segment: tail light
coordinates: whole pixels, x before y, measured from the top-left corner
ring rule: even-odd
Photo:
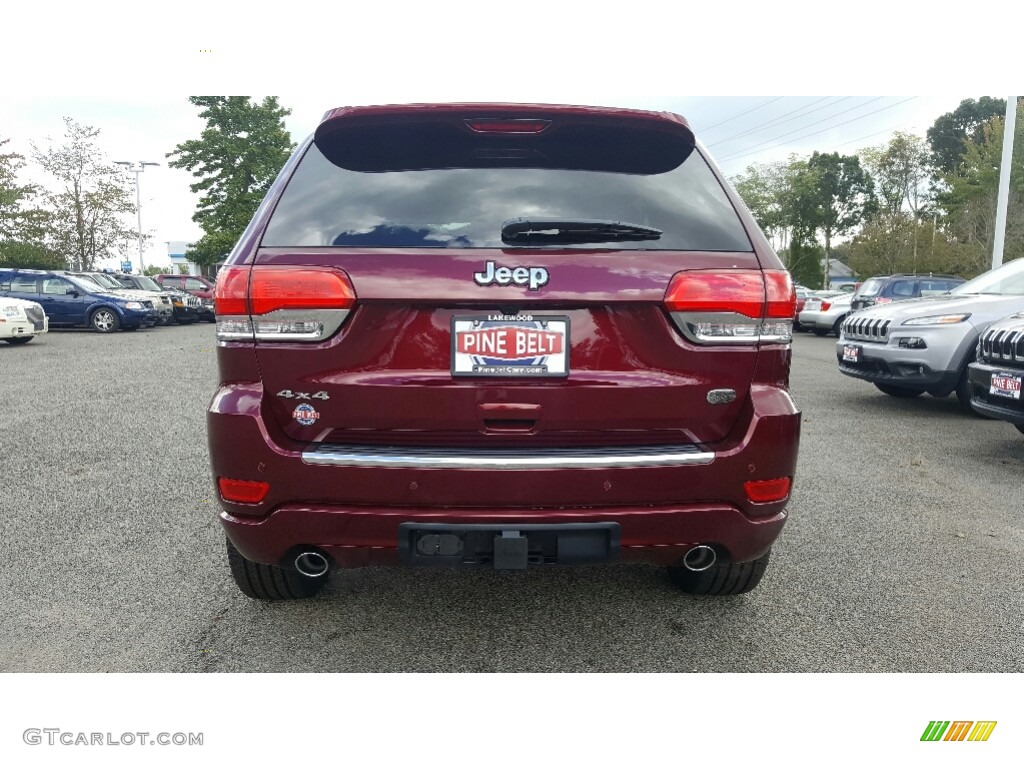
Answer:
[[[832,305],[831,302],[823,301],[820,306],[820,311],[825,311],[829,310]]]
[[[269,491],[269,483],[260,481],[251,481],[219,477],[218,486],[223,499],[230,502],[252,504],[261,503]]]
[[[215,309],[217,320],[217,336],[219,340],[304,341],[318,341],[329,337],[341,326],[355,303],[356,297],[351,281],[345,273],[338,270],[316,267],[234,266],[223,269],[216,284]]]
[[[789,343],[792,338],[792,323],[796,307],[796,295],[789,272],[782,270],[732,270],[728,271],[701,271],[681,272],[674,275],[665,296],[665,305],[677,327],[692,342],[708,344],[726,344]]]
[[[884,304],[891,303],[893,300],[890,298],[884,297],[880,297],[876,299],[876,304]]]
[[[789,496],[791,485],[791,478],[783,477],[769,480],[751,481],[746,482],[744,486],[748,499],[754,503],[765,503],[782,501]]]
[[[522,134],[534,134],[541,133],[550,125],[551,121],[546,119],[524,119],[514,118],[510,119],[494,118],[465,119],[465,122],[473,132],[481,133]]]

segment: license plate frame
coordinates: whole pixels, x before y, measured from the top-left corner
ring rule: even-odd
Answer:
[[[846,344],[843,348],[843,362],[847,363],[860,364],[862,357],[862,346]]]
[[[479,313],[451,316],[451,340],[450,371],[452,376],[482,379],[499,377],[521,379],[564,378],[569,377],[571,334],[570,318],[565,315],[535,315],[527,313],[512,315]],[[518,356],[520,349],[526,354]]]
[[[989,394],[993,396],[1014,400],[1019,402],[1021,397],[1022,375],[1018,373],[1003,371],[995,371],[990,374],[989,389]]]

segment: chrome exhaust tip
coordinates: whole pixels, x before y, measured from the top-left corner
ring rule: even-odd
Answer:
[[[687,551],[683,558],[683,565],[689,570],[695,572],[705,571],[713,566],[717,560],[717,556],[714,549],[705,545],[698,545]]]
[[[324,576],[328,573],[330,566],[328,559],[321,553],[314,551],[308,551],[300,554],[295,558],[294,565],[295,569],[302,575],[312,578],[318,578]]]

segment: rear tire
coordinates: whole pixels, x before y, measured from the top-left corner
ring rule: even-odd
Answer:
[[[248,597],[261,600],[280,600],[303,599],[315,596],[327,582],[327,575],[316,578],[307,577],[293,570],[251,561],[242,556],[229,540],[226,540],[228,561],[233,578],[240,590]]]
[[[923,394],[923,390],[915,389],[880,383],[875,382],[875,387],[889,396],[900,398],[912,398]]]
[[[670,578],[677,587],[688,594],[721,596],[741,594],[753,590],[760,582],[766,570],[771,554],[770,550],[761,557],[750,562],[717,564],[706,570],[697,572],[691,571],[682,566],[670,566],[668,570]]]
[[[814,328],[813,331],[814,335],[821,337],[827,336],[831,331],[828,329],[818,328]]]

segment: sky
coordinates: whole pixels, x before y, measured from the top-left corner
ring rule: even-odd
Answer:
[[[188,95],[218,93],[277,96],[292,113],[285,123],[295,142],[310,134],[327,108],[346,105],[446,101],[500,101],[586,104],[674,111],[684,116],[728,177],[750,165],[820,150],[853,153],[865,146],[884,143],[896,130],[924,134],[936,117],[955,108],[963,98],[1001,94],[1013,72],[988,52],[988,71],[953,62],[940,48],[908,50],[902,29],[910,23],[927,38],[929,21],[870,0],[859,5],[860,20],[798,0],[731,5],[727,12],[687,7],[666,15],[669,4],[639,0],[616,12],[595,4],[526,1],[490,10],[476,2],[390,3],[346,9],[309,2],[292,15],[230,14],[216,6],[183,0],[172,17],[147,20],[125,10],[137,7],[110,2],[62,6],[62,25],[46,27],[46,56],[39,57],[39,40],[14,36],[0,54],[14,67],[30,55],[36,63],[31,76],[6,82],[0,136],[11,140],[7,148],[30,157],[33,143],[41,147],[62,137],[64,115],[101,130],[98,144],[111,160],[159,162],[141,175],[142,228],[153,237],[143,256],[145,264],[168,264],[166,242],[196,240],[202,233],[192,219],[196,201],[190,172],[168,168],[166,154],[182,141],[198,137],[204,125]],[[25,29],[46,22],[54,7],[16,10]],[[822,33],[841,18],[849,39]],[[44,174],[30,165],[21,178],[47,184]],[[103,35],[89,36],[81,29],[102,22]]]

